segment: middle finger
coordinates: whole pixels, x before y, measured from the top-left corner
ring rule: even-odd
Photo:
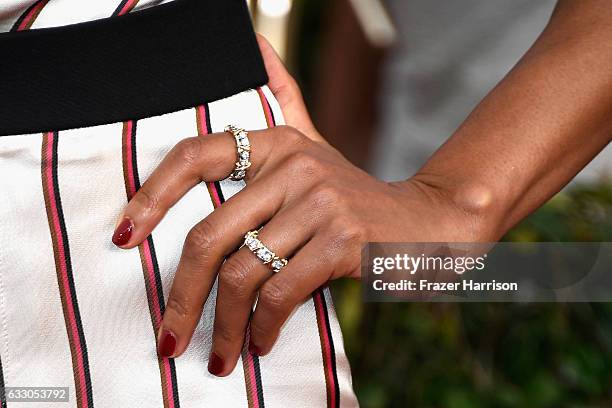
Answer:
[[[167,357],[179,356],[185,349],[200,318],[203,307],[211,289],[220,266],[226,256],[237,248],[245,231],[257,228],[268,220],[278,211],[285,199],[284,177],[277,173],[263,179],[255,181],[223,204],[192,228],[186,237],[181,256],[167,302],[159,335],[159,353]],[[251,205],[257,199],[258,205]],[[166,342],[172,346],[166,346]]]
[[[242,247],[223,264],[219,273],[213,340],[213,345],[210,358],[209,369],[215,375],[223,376],[231,373],[239,357],[244,342],[246,329],[258,289],[273,273],[269,264],[264,264],[262,260],[247,247]],[[294,253],[313,236],[320,223],[310,203],[300,202],[283,209],[267,224],[259,232],[258,238],[265,247],[274,252],[280,258],[289,257]]]

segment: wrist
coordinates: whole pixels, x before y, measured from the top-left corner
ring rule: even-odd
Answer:
[[[505,233],[506,212],[503,204],[502,193],[497,189],[485,183],[473,180],[459,181],[451,177],[435,176],[431,174],[418,173],[410,179],[401,183],[406,188],[416,188],[427,195],[438,204],[442,206],[448,215],[455,220],[455,225],[465,231],[460,235],[465,237],[466,242],[493,242],[499,240]]]

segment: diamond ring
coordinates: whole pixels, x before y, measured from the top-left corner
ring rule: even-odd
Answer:
[[[246,246],[262,263],[270,266],[273,272],[277,273],[287,265],[288,261],[284,258],[280,258],[263,244],[258,238],[258,231],[254,230],[255,231],[249,231],[245,236],[243,247]]]
[[[245,130],[232,125],[227,125],[224,130],[234,136],[237,148],[237,161],[234,169],[230,175],[230,179],[236,181],[242,180],[246,175],[246,170],[251,166],[250,157],[250,143],[248,137],[248,132]]]

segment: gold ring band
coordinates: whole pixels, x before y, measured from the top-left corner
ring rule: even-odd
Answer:
[[[237,159],[234,170],[232,172],[229,177],[231,180],[238,181],[245,178],[247,169],[251,166],[250,157],[250,142],[248,138],[248,132],[245,130],[232,125],[227,125],[224,130],[233,135],[236,143],[237,151]]]
[[[288,261],[284,258],[280,258],[272,251],[263,244],[258,238],[258,231],[254,230],[248,232],[245,236],[243,246],[246,246],[264,265],[269,265],[273,272],[278,273],[287,265]]]

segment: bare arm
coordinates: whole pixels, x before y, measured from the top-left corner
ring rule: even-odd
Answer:
[[[447,191],[460,208],[474,216],[484,237],[498,238],[524,217],[541,205],[564,186],[610,142],[612,134],[612,0],[562,0],[558,4],[548,25],[538,40],[517,65],[479,105],[455,133],[430,159],[415,178],[416,181]]]
[[[222,377],[232,372],[242,352],[247,324],[249,328],[248,350],[257,355],[268,354],[291,311],[311,293],[331,279],[360,276],[360,255],[363,242],[449,242],[490,241],[500,238],[505,231],[559,190],[610,141],[612,122],[612,0],[568,0],[560,3],[543,35],[510,74],[486,98],[414,178],[398,183],[382,182],[356,168],[326,143],[309,119],[297,87],[267,42],[260,43],[270,78],[269,87],[281,103],[289,126],[250,132],[250,161],[246,187],[194,226],[187,236],[159,333],[159,355],[176,358],[186,350],[214,282],[218,278],[213,344],[209,360],[209,372]],[[227,177],[235,166],[237,141],[228,132],[184,139],[167,155],[125,209],[112,242],[125,249],[133,248],[148,236],[170,207],[200,181],[215,181]],[[273,255],[264,245],[289,262],[271,269]],[[235,251],[243,240],[247,245]]]

